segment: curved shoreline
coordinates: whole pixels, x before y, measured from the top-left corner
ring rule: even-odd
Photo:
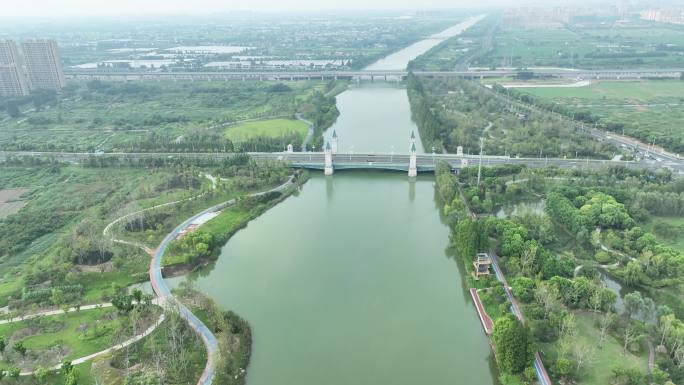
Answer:
[[[202,339],[207,351],[207,363],[203,372],[198,381],[198,385],[211,385],[215,376],[216,356],[218,349],[218,341],[215,336],[203,322],[173,296],[162,275],[161,262],[168,245],[177,237],[180,232],[184,230],[196,219],[208,213],[220,211],[236,203],[238,199],[234,198],[204,210],[187,219],[166,236],[154,252],[149,269],[150,282],[155,293],[160,300],[160,302],[166,306],[172,305],[177,307],[180,315],[189,325]],[[272,192],[281,191],[293,185],[295,177],[291,176],[288,181],[272,189],[266,191],[250,194],[249,197],[260,196]]]

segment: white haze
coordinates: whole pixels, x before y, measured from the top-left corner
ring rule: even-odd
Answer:
[[[575,6],[579,3],[586,3],[590,0],[480,0],[476,1],[468,0],[343,0],[247,0],[241,1],[231,0],[82,0],[0,0],[0,3],[6,3],[0,16],[3,19],[75,17],[82,16],[127,16],[131,17],[165,15],[207,15],[241,11],[264,12],[325,11],[342,10],[412,10],[501,7],[533,5],[544,5]]]

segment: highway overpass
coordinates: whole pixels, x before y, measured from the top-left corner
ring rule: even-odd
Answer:
[[[550,166],[556,166],[561,168],[592,169],[598,169],[610,166],[623,166],[629,168],[644,168],[653,169],[668,168],[676,173],[684,174],[684,161],[679,160],[669,161],[644,160],[640,161],[619,161],[588,159],[530,158],[515,158],[500,156],[482,156],[482,166],[490,166],[506,164],[523,165],[534,168]],[[111,157],[119,159],[171,158],[204,158],[221,159],[237,155],[233,153],[178,153],[164,152],[142,153],[103,153],[99,154],[80,152],[24,152],[2,151],[0,155],[0,162],[13,157],[17,158],[28,157],[49,158],[64,162],[79,163],[95,157]],[[338,153],[333,155],[333,166],[335,170],[342,170],[353,169],[407,171],[409,162],[409,154]],[[324,169],[324,153],[320,152],[267,153],[253,152],[248,154],[257,160],[266,161],[281,161],[294,168]],[[450,154],[418,154],[416,159],[418,172],[430,172],[434,171],[436,163],[443,160],[449,163],[453,169],[458,169],[479,164],[480,158],[476,155],[459,156]]]
[[[405,79],[409,72],[400,70],[380,71],[299,71],[243,71],[221,72],[173,72],[151,71],[133,71],[79,70],[72,69],[64,72],[68,80],[135,81],[244,81],[248,80],[271,81],[322,80],[346,79],[351,80],[376,80],[395,81]],[[678,78],[684,73],[684,69],[675,69],[587,70],[535,69],[523,71],[536,77],[552,77],[572,79],[630,79],[653,78]],[[497,77],[510,77],[519,75],[521,71],[515,70],[478,70],[476,71],[419,71],[413,72],[415,76],[434,78],[448,78],[453,77],[474,78]]]

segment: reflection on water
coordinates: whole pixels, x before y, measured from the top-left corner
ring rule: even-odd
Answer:
[[[408,183],[409,187],[409,200],[410,202],[414,202],[415,201],[416,189],[416,184],[414,179],[409,179]]]
[[[434,202],[434,178],[422,175],[410,184],[404,173],[370,172],[340,172],[331,179],[317,173],[313,174],[298,196],[289,198],[253,221],[230,240],[211,271],[196,279],[195,284],[225,308],[233,310],[250,321],[254,335],[254,348],[247,384],[255,385],[280,383],[310,385],[326,384],[411,385],[419,383],[440,384],[466,383],[487,385],[495,383],[489,368],[490,350],[469,297],[464,296],[458,266],[444,254],[449,241],[449,229],[442,223]]]
[[[618,282],[612,279],[607,275],[605,271],[599,270],[600,278],[607,288],[614,292],[617,296],[617,300],[615,305],[615,309],[618,314],[622,314],[624,311],[623,290],[622,285]]]
[[[544,213],[545,204],[545,200],[537,200],[539,201],[521,202],[513,204],[503,204],[495,214],[496,217],[502,219],[510,218],[514,216],[518,216],[528,211],[535,213],[540,215]]]

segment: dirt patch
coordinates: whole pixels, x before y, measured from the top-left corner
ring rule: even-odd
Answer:
[[[7,202],[17,200],[19,199],[21,195],[22,195],[28,191],[28,189],[22,188],[13,188],[9,189],[6,189],[0,190],[0,202]]]
[[[75,265],[75,266],[80,272],[85,273],[97,273],[110,272],[114,269],[112,260],[107,262],[95,265],[83,265],[85,264]]]
[[[6,189],[0,190],[0,219],[2,219],[17,212],[27,204],[19,198],[28,191],[28,189],[20,188],[13,188],[11,189]]]

